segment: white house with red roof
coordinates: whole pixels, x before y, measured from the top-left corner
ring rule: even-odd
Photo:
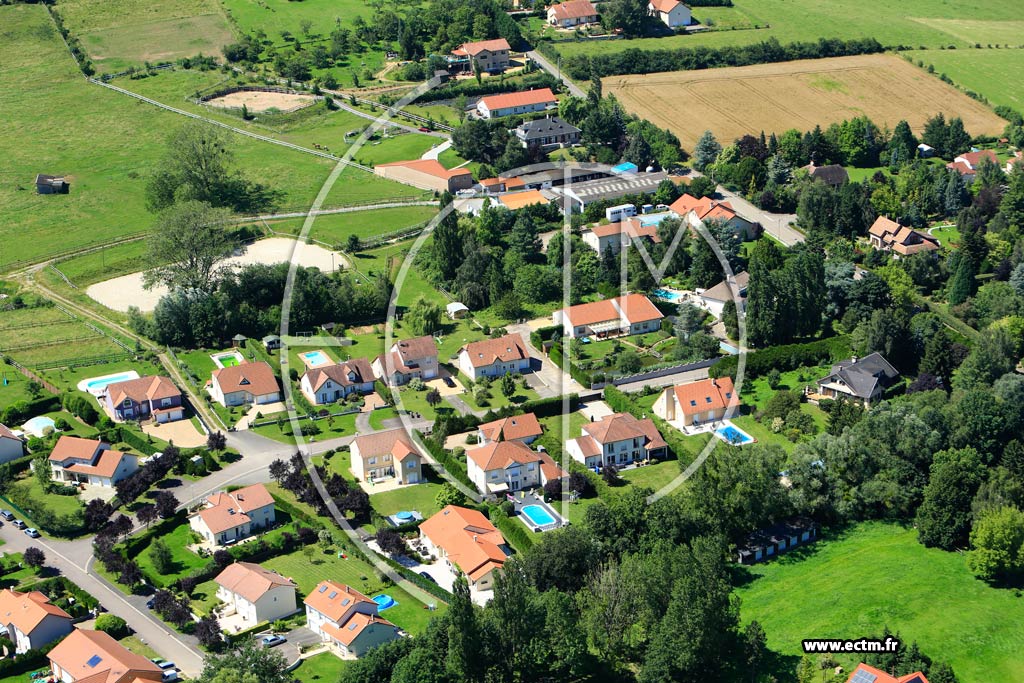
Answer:
[[[894,676],[884,671],[860,662],[857,667],[850,673],[847,683],[929,683],[924,674],[920,671],[900,676]]]
[[[983,159],[987,159],[998,166],[999,162],[996,153],[991,150],[981,150],[962,154],[955,157],[953,161],[946,164],[946,168],[956,170],[967,182],[972,182]]]
[[[464,68],[472,64],[482,72],[497,72],[509,68],[511,47],[507,40],[503,38],[496,39],[464,43],[451,52],[453,59],[449,60],[453,65]]]
[[[183,420],[184,414],[182,393],[169,378],[162,376],[146,376],[130,380],[107,385],[99,399],[108,414],[116,421],[142,420],[152,418],[160,423]]]
[[[238,616],[244,624],[246,628],[285,617],[297,611],[294,582],[257,564],[246,562],[236,562],[224,568],[214,579],[218,587],[216,595],[223,605],[218,609],[220,617]]]
[[[238,365],[221,368],[213,372],[210,387],[211,398],[226,407],[251,404],[262,405],[279,401],[281,396],[277,378],[269,364],[263,361],[256,362],[243,362]]]
[[[902,256],[909,256],[916,253],[937,251],[940,247],[938,240],[931,235],[902,225],[884,216],[879,216],[869,229],[869,242],[876,249],[882,251],[890,251],[897,259]]]
[[[329,365],[320,366],[306,370],[300,381],[301,391],[313,405],[325,405],[342,400],[354,393],[367,394],[374,390],[375,375],[370,363],[366,359],[356,358]]]
[[[437,344],[431,335],[395,342],[387,353],[379,356],[374,360],[372,366],[374,374],[391,386],[401,386],[416,378],[428,380],[438,377],[439,367]]]
[[[24,442],[14,432],[4,425],[0,423],[0,463],[4,463],[24,456]]]
[[[641,334],[658,330],[664,316],[648,298],[640,294],[629,294],[624,296],[573,306],[555,311],[552,316],[554,323],[562,326],[566,335],[572,338],[591,336],[602,338],[612,336]]]
[[[735,393],[732,379],[727,376],[719,378],[711,378],[690,383],[665,388],[654,403],[653,410],[656,415],[667,421],[684,426],[695,426],[707,423],[720,421],[733,415],[739,407],[739,400]]]
[[[497,377],[507,374],[522,374],[531,368],[531,358],[521,337],[513,333],[501,337],[468,343],[460,349],[458,356],[459,369],[474,381],[482,376]]]
[[[637,461],[664,458],[667,452],[667,444],[650,418],[639,419],[628,413],[617,413],[603,417],[600,421],[588,423],[582,427],[582,436],[566,441],[566,452],[579,462],[590,468],[599,468],[609,465],[620,467]]]
[[[549,87],[530,90],[482,97],[478,102],[476,108],[480,117],[485,119],[496,118],[512,115],[520,115],[545,111],[547,108],[557,106],[558,100]]]
[[[460,190],[472,188],[474,183],[472,172],[466,168],[448,169],[435,159],[420,159],[385,163],[375,165],[374,173],[379,176],[424,189],[440,192],[448,192],[455,193]]]
[[[618,254],[622,249],[627,248],[635,241],[643,240],[656,244],[661,243],[657,224],[643,225],[640,219],[635,217],[629,217],[620,221],[604,224],[595,224],[581,231],[581,240],[602,256],[609,250],[614,254]]]
[[[501,571],[510,552],[506,541],[500,531],[479,511],[452,505],[448,505],[419,525],[420,537],[430,555],[435,555],[446,563],[452,570],[465,575],[471,589],[477,591],[493,590],[494,579]]]
[[[1024,168],[1024,152],[1019,151],[1015,151],[1013,157],[1007,160],[1004,170],[1006,174],[1010,174],[1017,168]]]
[[[598,14],[593,4],[588,0],[569,0],[567,1],[549,6],[547,12],[547,20],[550,25],[564,28],[568,28],[597,22]]]
[[[670,205],[670,210],[688,224],[695,231],[702,224],[706,224],[713,221],[727,225],[732,229],[735,234],[745,241],[753,237],[754,225],[751,221],[741,216],[728,201],[714,200],[708,197],[698,199],[688,194],[684,194]]]
[[[543,434],[543,429],[534,413],[527,413],[520,415],[516,415],[481,424],[478,428],[478,438],[480,444],[485,444],[502,441],[519,441],[525,444],[530,444]]]
[[[248,537],[257,531],[272,526],[276,519],[273,497],[263,484],[256,484],[232,491],[214,493],[205,499],[202,507],[189,516],[189,522],[192,529],[202,537],[204,541],[213,545],[228,545]]]
[[[11,589],[0,590],[0,626],[7,630],[6,636],[15,645],[15,654],[22,654],[31,649],[39,649],[69,634],[73,628],[71,616],[62,609],[50,603],[49,597],[40,591],[21,592]]]
[[[690,25],[692,17],[690,8],[678,0],[650,0],[648,4],[648,10],[651,16],[656,18],[670,28],[675,28]]]
[[[138,460],[136,455],[111,450],[109,445],[97,439],[86,439],[72,436],[62,435],[48,457],[52,478],[56,481],[73,485],[86,484],[97,486],[109,487],[138,471]]]
[[[76,628],[47,654],[54,679],[63,683],[141,683],[166,681],[165,672],[152,661],[143,656],[130,651],[109,635],[101,631]]]
[[[399,484],[415,484],[423,481],[422,466],[423,458],[411,438],[403,428],[395,429],[357,436],[350,446],[351,471],[358,480],[375,482],[386,479],[394,478]]]
[[[554,479],[564,478],[566,475],[547,453],[535,451],[521,441],[493,441],[479,447],[470,449],[466,452],[468,476],[480,492],[486,495],[512,492],[539,487]]]
[[[400,637],[397,626],[379,616],[377,603],[365,595],[347,585],[331,580],[324,580],[305,598],[304,602],[308,629],[319,636],[322,642],[327,643],[334,652],[343,656],[360,657],[373,648]]]

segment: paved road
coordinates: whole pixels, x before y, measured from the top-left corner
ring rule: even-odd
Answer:
[[[150,646],[164,658],[174,661],[188,677],[196,677],[202,669],[202,657],[199,653],[197,644],[192,638],[175,632],[145,608],[146,598],[141,596],[126,596],[97,575],[88,571],[88,566],[91,559],[91,539],[81,539],[74,541],[61,541],[43,538],[31,539],[10,525],[5,525],[0,531],[0,536],[5,542],[4,551],[23,552],[30,544],[44,550],[48,566],[55,568],[64,576],[97,599],[111,613],[124,619],[141,640]]]
[[[437,160],[440,154],[452,147],[452,142],[450,139],[446,139],[445,141],[429,150],[422,155],[420,159],[427,160]]]
[[[449,139],[447,133],[436,131],[420,131],[418,127],[401,123],[394,118],[397,114],[390,117],[387,116],[387,109],[382,105],[377,105],[381,108],[381,112],[377,114],[368,113],[345,103],[348,97],[345,93],[338,91],[334,91],[324,90],[335,97],[334,104],[343,110],[365,119],[375,122],[382,118],[386,119],[386,125],[399,128],[411,133],[415,133],[423,135],[427,135],[444,139]]]
[[[538,349],[534,347],[530,338],[531,329],[529,325],[524,323],[505,326],[510,333],[519,334],[532,358],[533,374],[526,376],[531,385],[538,393],[541,398],[547,398],[574,393],[579,394],[589,390],[572,379],[570,375],[559,368]]]
[[[529,51],[525,54],[532,60],[536,62],[539,66],[552,75],[560,78],[562,82],[573,96],[584,98],[586,96],[585,92],[563,73],[560,73],[559,69],[537,51]]]

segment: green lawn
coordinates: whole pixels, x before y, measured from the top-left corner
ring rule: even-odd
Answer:
[[[439,138],[422,134],[402,133],[368,143],[361,148],[356,155],[361,163],[369,163],[374,165],[393,162],[420,159],[424,153],[443,141]]]
[[[0,411],[13,404],[19,401],[28,401],[32,400],[32,396],[27,390],[27,385],[30,380],[12,367],[4,364],[0,364],[0,407]],[[5,386],[2,378],[6,378],[7,382]],[[45,390],[42,395],[46,395]]]
[[[165,587],[193,570],[205,565],[208,560],[189,550],[186,546],[192,543],[190,526],[187,522],[183,522],[161,538],[170,548],[174,564],[172,573],[161,575],[155,570],[150,557],[149,544],[143,547],[135,559],[143,572],[152,582],[156,587]]]
[[[85,379],[118,373],[123,371],[134,370],[141,376],[152,374],[165,374],[162,366],[142,360],[125,359],[117,361],[73,368],[56,368],[42,373],[44,378],[58,387],[68,390],[75,390],[79,382]]]
[[[350,235],[355,235],[363,240],[404,230],[427,222],[437,213],[436,208],[429,206],[408,206],[338,214],[329,214],[316,217],[309,235],[314,239],[344,248]],[[270,223],[270,228],[276,232],[296,235],[301,232],[304,219],[288,219]]]
[[[435,499],[438,493],[442,488],[442,483],[429,466],[424,465],[423,472],[427,480],[423,483],[405,486],[381,493],[371,494],[370,500],[375,510],[385,517],[401,511],[417,511],[426,519],[438,511]]]
[[[961,683],[1024,680],[1024,629],[1024,602],[1012,591],[996,589],[975,579],[966,569],[964,555],[921,547],[913,529],[867,522],[833,538],[828,531],[817,544],[749,569],[750,580],[738,588],[744,622],[757,619],[766,631],[769,648],[794,657],[801,655],[801,638],[856,638],[880,634],[884,626],[899,632],[906,642],[914,641],[934,659],[951,663]]]
[[[620,472],[620,476],[634,486],[645,487],[657,491],[677,477],[681,473],[679,460],[673,459]]]
[[[955,225],[948,226],[935,229],[931,234],[939,240],[941,246],[951,249],[958,247],[960,242],[960,233]]]
[[[771,27],[754,30],[717,30],[692,35],[624,40],[558,43],[557,48],[563,55],[617,53],[631,48],[662,49],[703,46],[714,47],[749,44],[775,38],[781,42],[812,41],[822,38],[875,38],[884,45],[921,46],[931,48],[954,45],[962,49],[976,42],[1020,44],[1024,22],[1019,19],[1019,7],[1014,0],[971,1],[963,3],[937,3],[930,0],[910,0],[897,4],[882,0],[834,0],[825,4],[814,0],[734,0],[732,11],[723,14],[721,28],[746,22]],[[696,7],[692,13],[698,18],[715,15],[717,8]]]
[[[299,666],[290,674],[301,683],[334,683],[339,677],[347,662],[330,652],[325,652],[303,660]]]
[[[57,495],[46,493],[33,474],[29,474],[11,484],[12,488],[16,489],[28,497],[35,505],[48,510],[57,515],[69,515],[84,510],[84,506],[78,496],[68,495]],[[33,508],[23,510],[30,515]]]
[[[144,270],[151,264],[148,258],[148,246],[146,240],[136,240],[95,251],[60,262],[56,266],[70,281],[80,288],[115,277]]]
[[[351,436],[355,434],[355,424],[357,413],[350,413],[341,416],[328,419],[317,420],[316,424],[320,431],[317,435],[312,435],[317,442],[344,436]],[[295,441],[291,425],[286,413],[280,413],[284,418],[284,423],[279,427],[276,422],[251,429],[253,432],[286,444],[294,444]],[[301,423],[304,430],[312,423],[307,419],[303,419]],[[308,442],[311,436],[308,432],[304,431],[304,438]],[[277,416],[266,416],[269,420]]]
[[[398,417],[398,413],[396,409],[392,408],[383,408],[374,410],[370,415],[369,420],[370,426],[374,431],[384,429],[384,421]]]
[[[490,397],[484,404],[477,401],[472,390],[460,396],[471,408],[482,410],[492,410],[515,404],[519,404],[540,398],[537,392],[520,382],[520,378],[517,376],[516,391],[509,399],[502,393],[500,379],[495,379],[489,388]],[[468,381],[467,377],[460,375],[460,380],[465,385]]]
[[[994,105],[1005,105],[1024,112],[1024,94],[1018,86],[1024,63],[1024,49],[1019,48],[1024,41],[1024,22],[1002,22],[1014,28],[1014,35],[991,35],[982,40],[983,43],[1014,44],[1018,49],[929,50],[904,53],[916,62],[920,61],[927,65],[932,65],[938,74],[944,73],[958,85],[983,95]]]

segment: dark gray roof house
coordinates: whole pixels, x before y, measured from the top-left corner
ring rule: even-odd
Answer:
[[[515,133],[521,144],[525,147],[564,145],[571,145],[579,143],[581,130],[556,116],[552,116],[525,122],[515,129]]]
[[[813,179],[823,182],[827,185],[834,187],[846,184],[849,180],[848,174],[845,168],[836,164],[821,166],[817,166],[812,163],[805,168]]]
[[[863,358],[854,357],[840,362],[832,366],[830,374],[818,380],[818,394],[827,398],[847,398],[864,403],[865,407],[869,407],[871,402],[880,398],[885,390],[899,379],[900,374],[880,353],[874,352]]]

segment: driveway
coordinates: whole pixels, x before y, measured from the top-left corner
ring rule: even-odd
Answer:
[[[286,642],[278,646],[274,649],[286,659],[290,664],[295,662],[300,658],[301,652],[301,648],[315,645],[322,642],[319,636],[308,628],[302,626],[294,629],[284,634]]]
[[[755,206],[741,196],[718,185],[717,192],[733,206],[740,215],[763,226],[765,233],[786,246],[792,246],[801,243],[805,240],[805,235],[792,227],[798,217],[794,214],[778,214],[764,211]]]
[[[427,160],[437,160],[440,154],[449,149],[452,145],[451,139],[446,139],[440,144],[433,147],[422,155],[420,159]]]
[[[545,358],[541,351],[534,347],[530,339],[530,334],[545,318],[532,321],[510,325],[505,328],[511,333],[519,334],[532,358],[531,366],[533,375],[527,375],[527,380],[531,387],[535,389],[541,398],[548,398],[565,394],[583,393],[586,389],[570,377],[568,373],[562,371],[549,360]]]
[[[202,434],[189,419],[160,424],[153,422],[143,426],[143,431],[147,434],[165,441],[172,442],[178,447],[189,448],[202,446],[206,445],[206,435]]]
[[[573,96],[582,98],[586,96],[585,92],[563,73],[558,69],[556,65],[552,65],[543,55],[536,51],[529,51],[525,54],[543,69],[555,77],[560,78],[562,82]]]

